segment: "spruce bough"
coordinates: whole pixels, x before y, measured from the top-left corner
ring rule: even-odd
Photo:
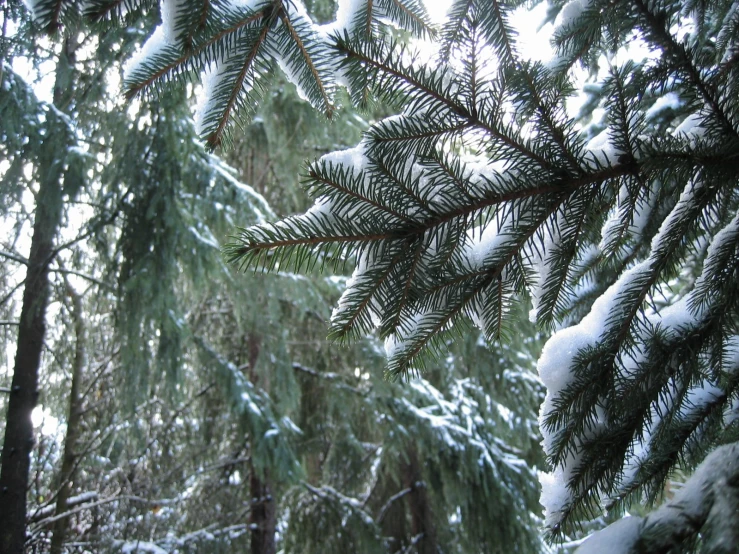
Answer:
[[[736,162],[739,157],[739,16],[734,2],[603,1],[552,2],[554,58],[544,65],[519,55],[511,16],[524,2],[454,1],[442,29],[434,29],[418,2],[401,0],[341,3],[336,23],[329,28],[315,26],[298,0],[207,3],[162,1],[163,23],[129,67],[127,85],[131,94],[165,85],[172,79],[207,73],[198,119],[203,138],[214,147],[227,137],[235,115],[249,117],[273,68],[278,65],[311,104],[331,116],[338,88],[345,86],[358,107],[380,102],[396,107],[400,114],[375,123],[356,148],[326,155],[309,166],[305,181],[317,204],[304,214],[244,229],[226,251],[228,259],[246,269],[354,265],[354,272],[332,316],[330,336],[349,340],[376,329],[386,341],[389,377],[405,377],[418,369],[470,320],[494,343],[506,340],[512,303],[533,300],[532,318],[553,333],[537,366],[548,391],[540,417],[545,450],[554,470],[542,477],[545,520],[551,538],[561,538],[602,507],[620,511],[636,500],[658,501],[675,469],[691,471],[714,450],[686,490],[706,490],[713,478],[730,484],[700,498],[709,504],[697,520],[686,511],[693,498],[674,504],[686,517],[634,524],[622,550],[667,551],[677,535],[688,550],[700,534],[705,551],[720,552],[736,512],[713,508],[734,501],[736,474],[718,476],[716,458],[728,455],[737,439],[737,385],[739,373],[739,224]],[[433,58],[387,30],[387,22],[434,43]],[[579,94],[581,67],[591,72],[580,114],[569,114],[566,103]],[[625,46],[638,41],[646,45],[650,55],[636,60]],[[582,549],[597,548],[597,537]]]

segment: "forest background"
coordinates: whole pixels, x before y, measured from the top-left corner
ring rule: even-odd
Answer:
[[[1,481],[0,538],[4,551],[66,551],[505,552],[575,548],[586,534],[612,523],[581,549],[595,552],[604,544],[620,552],[732,551],[736,544],[736,457],[738,202],[733,160],[737,157],[737,11],[731,2],[554,2],[537,11],[544,25],[554,26],[551,60],[522,51],[514,19],[532,17],[528,4],[456,1],[438,41],[439,57],[412,54],[418,39],[435,35],[421,4],[413,1],[341,3],[331,40],[314,24],[333,21],[336,6],[318,2],[162,2],[161,19],[147,2],[40,2],[29,12],[19,3],[3,4],[2,131],[3,224],[2,323],[9,380]],[[224,248],[229,260],[258,271],[242,275],[220,258],[226,237],[249,224]],[[294,186],[300,174],[317,203],[311,208]],[[331,335],[350,342],[336,348],[321,339],[328,319]],[[194,123],[189,112],[195,97],[201,100]],[[464,326],[465,315],[484,333]],[[245,126],[233,129],[234,110]],[[205,82],[188,79],[206,69]],[[333,117],[329,126],[313,108]]]

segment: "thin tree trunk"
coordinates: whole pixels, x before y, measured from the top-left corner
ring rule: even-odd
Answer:
[[[76,464],[76,452],[80,427],[81,413],[80,383],[85,361],[85,329],[82,317],[82,308],[81,297],[68,284],[67,289],[73,304],[72,312],[74,323],[76,341],[71,383],[69,409],[60,476],[60,487],[57,494],[56,511],[57,515],[65,513],[67,509],[67,502],[71,492]],[[69,519],[65,517],[55,521],[50,549],[51,554],[61,554],[69,523]]]
[[[63,168],[58,159],[59,138],[47,133],[48,147],[44,147],[39,160],[39,186],[33,232],[22,304],[13,377],[9,399],[0,473],[0,551],[4,554],[21,554],[25,547],[27,510],[26,497],[29,482],[30,456],[34,443],[31,415],[38,398],[38,376],[45,331],[45,319],[49,293],[49,266],[52,260],[54,239],[61,224],[62,210],[62,194],[61,185]],[[74,61],[74,46],[68,39],[64,45],[57,67],[54,101],[57,108],[63,110],[68,104],[71,92],[71,71]]]
[[[427,489],[421,473],[421,469],[415,449],[411,447],[408,453],[408,461],[404,468],[404,486],[412,491],[406,495],[407,503],[411,517],[411,527],[412,537],[416,544],[416,553],[421,554],[438,554],[436,533],[431,508],[429,502]]]
[[[276,504],[274,500],[268,475],[258,476],[252,465],[251,469],[250,486],[252,499],[249,523],[251,534],[251,554],[275,554],[276,550],[275,544],[276,522]]]
[[[275,554],[276,550],[275,542],[276,524],[276,502],[272,492],[272,486],[267,472],[260,476],[250,461],[250,479],[251,507],[249,519],[249,525],[251,532],[251,541],[250,546],[251,554]],[[249,379],[255,386],[259,386],[259,378],[256,372],[256,365],[261,349],[260,338],[252,333],[247,342],[248,346]],[[269,382],[262,384],[261,388],[268,392]],[[251,441],[258,440],[258,437],[250,437]],[[254,444],[250,447],[254,452]]]

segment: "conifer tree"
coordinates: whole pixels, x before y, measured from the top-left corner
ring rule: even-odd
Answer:
[[[32,163],[37,177],[38,186],[30,252],[25,263],[27,270],[23,292],[23,306],[19,314],[17,343],[12,381],[8,393],[7,422],[5,428],[0,476],[0,549],[9,552],[21,552],[25,541],[26,491],[29,480],[30,453],[34,444],[31,413],[37,401],[39,372],[45,329],[46,311],[50,295],[49,266],[55,255],[54,242],[62,221],[62,194],[74,197],[79,184],[66,179],[64,165],[74,165],[75,152],[67,156],[76,141],[66,113],[73,107],[72,87],[77,45],[76,38],[69,37],[63,42],[58,59],[52,105],[43,110],[26,84],[3,63],[2,135],[6,137],[12,176],[25,163]],[[32,120],[43,114],[43,124]],[[11,187],[16,190],[18,184],[12,182]]]
[[[700,535],[705,552],[723,552],[732,545],[736,503],[736,434],[739,223],[735,162],[739,154],[737,11],[731,0],[703,3],[656,0],[551,2],[555,56],[546,65],[521,56],[510,17],[522,2],[454,1],[445,26],[435,34],[417,2],[343,2],[331,32],[312,24],[298,0],[217,4],[163,3],[163,22],[129,70],[127,85],[132,94],[208,68],[200,118],[202,135],[212,145],[221,144],[235,112],[248,117],[275,62],[314,106],[331,116],[335,87],[345,84],[358,107],[378,100],[397,107],[400,114],[374,124],[355,148],[325,155],[310,166],[305,181],[317,204],[303,215],[243,230],[226,255],[242,267],[279,269],[354,263],[355,271],[333,314],[330,333],[336,339],[354,339],[375,328],[386,341],[389,377],[404,377],[418,369],[470,320],[495,344],[506,340],[513,305],[529,295],[534,304],[532,316],[543,328],[557,330],[544,349],[537,367],[548,392],[539,419],[552,472],[542,478],[546,524],[552,538],[560,538],[603,504],[617,513],[639,498],[656,503],[674,470],[696,471],[684,492],[641,522],[635,518],[618,523],[621,551],[664,551],[691,547]],[[567,109],[567,101],[577,95],[579,66],[591,72],[590,106],[603,114],[602,130],[584,126]],[[381,27],[388,21],[422,37],[436,36],[438,54],[431,59]],[[636,59],[625,46],[638,41],[649,53]]]

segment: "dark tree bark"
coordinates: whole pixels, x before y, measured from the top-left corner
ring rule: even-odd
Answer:
[[[250,546],[251,554],[275,554],[276,550],[275,540],[276,526],[276,502],[272,492],[272,486],[267,472],[263,475],[259,474],[250,462],[250,475],[251,509],[249,519],[249,527],[251,531],[251,541]],[[255,386],[259,386],[259,377],[256,371],[256,365],[261,349],[261,339],[253,333],[247,340],[248,351],[249,379]],[[269,392],[269,383],[266,379],[261,388]],[[251,442],[259,438],[251,437]]]
[[[276,504],[272,492],[268,475],[259,476],[251,466],[250,486],[252,499],[249,523],[251,534],[251,554],[275,554],[276,550],[275,543],[276,521]]]
[[[68,294],[72,300],[72,310],[75,332],[75,355],[73,363],[67,427],[60,476],[60,486],[57,494],[56,511],[57,515],[65,513],[68,507],[68,500],[72,488],[76,463],[76,452],[80,428],[81,414],[81,408],[80,387],[85,360],[85,330],[82,313],[81,297],[68,285]],[[53,531],[50,549],[51,554],[60,554],[65,540],[69,524],[69,519],[65,517],[55,521]]]
[[[4,554],[21,554],[25,548],[27,508],[26,495],[29,482],[30,455],[34,442],[31,414],[36,404],[38,395],[38,376],[45,331],[45,319],[49,293],[49,267],[54,253],[53,243],[61,223],[62,213],[62,187],[63,165],[59,159],[59,137],[48,131],[45,144],[39,157],[39,188],[36,198],[37,203],[21,311],[13,376],[9,398],[0,473],[0,551]],[[71,73],[74,62],[75,44],[68,39],[64,45],[57,67],[54,103],[62,111],[69,105],[72,90]]]
[[[422,475],[421,468],[416,451],[411,447],[408,453],[408,460],[403,469],[404,487],[410,489],[410,493],[406,495],[408,508],[411,516],[411,526],[412,538],[416,547],[415,551],[419,554],[438,554],[437,540],[433,516],[428,497],[428,492]]]

